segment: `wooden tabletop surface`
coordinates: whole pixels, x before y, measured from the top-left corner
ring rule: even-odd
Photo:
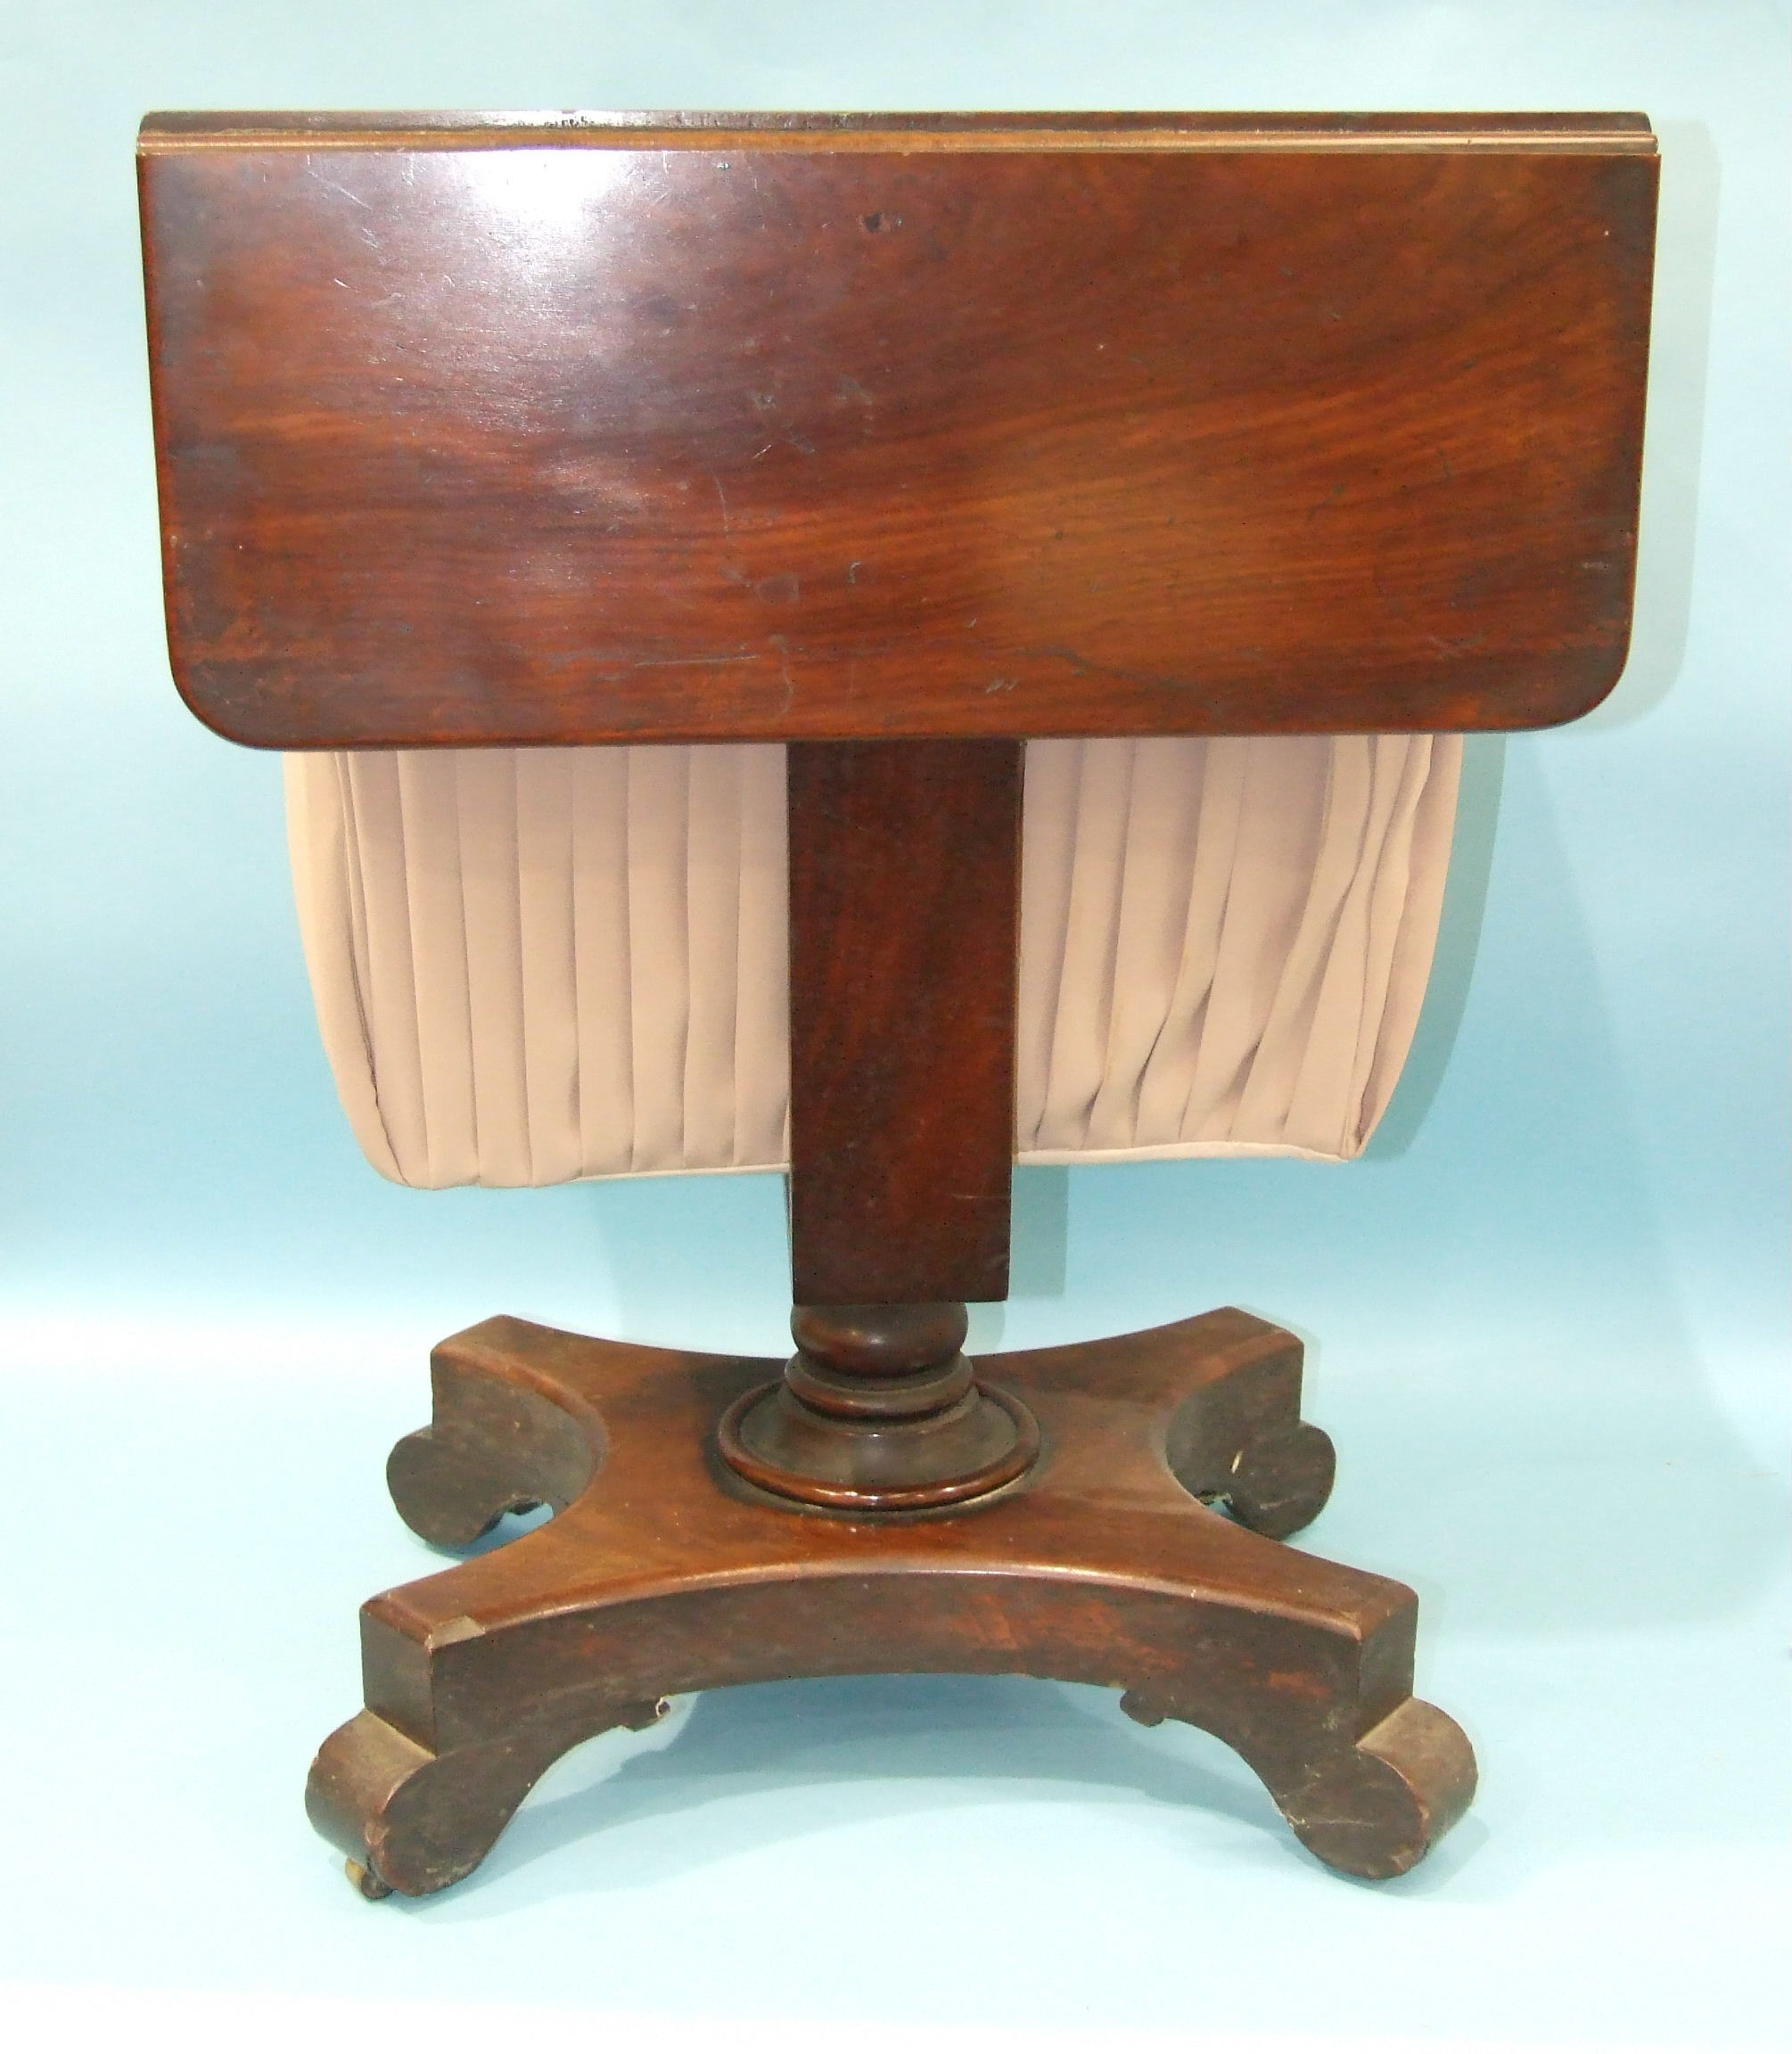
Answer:
[[[273,747],[1470,729],[1550,725],[1595,704],[1623,668],[1633,572],[1656,166],[1648,124],[1639,115],[251,115],[152,116],[140,156],[171,649],[177,682],[200,717],[234,739]]]

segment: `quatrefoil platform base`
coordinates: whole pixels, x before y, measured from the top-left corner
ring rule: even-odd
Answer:
[[[1294,1832],[1324,1864],[1360,1877],[1385,1878],[1410,1869],[1460,1815],[1475,1788],[1474,1754],[1454,1721],[1410,1694],[1417,1598],[1408,1588],[1280,1545],[1322,1508],[1332,1481],[1331,1443],[1300,1417],[1301,1343],[1290,1334],[1231,1309],[1128,1336],[978,1360],[979,1384],[1019,1402],[1038,1424],[1040,1451],[1024,1475],[964,1507],[883,1516],[820,1512],[756,1489],[717,1456],[718,1423],[780,1364],[609,1343],[499,1317],[448,1339],[434,1352],[434,1423],[395,1448],[388,1474],[399,1514],[426,1540],[467,1546],[509,1510],[546,1502],[557,1516],[505,1546],[374,1598],[362,1611],[366,1708],[328,1738],[313,1767],[307,1803],[366,1895],[423,1895],[459,1881],[478,1866],[535,1781],[563,1752],[606,1729],[649,1725],[678,1694],[778,1679],[885,1672],[1015,1673],[1114,1688],[1142,1723],[1184,1719],[1229,1743],[1262,1780]]]

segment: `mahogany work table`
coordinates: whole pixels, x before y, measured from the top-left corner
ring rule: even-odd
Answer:
[[[170,650],[187,703],[226,737],[285,751],[771,740],[788,744],[793,1356],[787,1365],[606,1343],[495,1318],[435,1351],[433,1424],[394,1450],[389,1476],[400,1515],[430,1541],[464,1547],[510,1510],[546,1503],[558,1516],[506,1546],[375,1598],[363,1611],[366,1708],[324,1744],[308,1802],[366,1895],[431,1893],[468,1874],[550,1762],[595,1732],[652,1721],[672,1694],[770,1678],[901,1670],[1017,1672],[1116,1687],[1136,1718],[1189,1720],[1236,1746],[1319,1860],[1365,1877],[1409,1869],[1468,1803],[1475,1762],[1458,1726],[1412,1695],[1413,1592],[1283,1546],[1326,1502],[1333,1450],[1300,1416],[1301,1343],[1235,1310],[1125,1337],[966,1361],[965,1302],[1006,1296],[1014,1146],[1015,979],[1022,750],[1029,737],[1446,732],[1548,726],[1596,704],[1623,667],[1632,595],[1656,162],[1639,115],[154,115],[140,152]]]

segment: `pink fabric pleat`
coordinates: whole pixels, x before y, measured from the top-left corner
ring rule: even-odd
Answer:
[[[298,755],[288,760],[289,820],[301,927],[325,1039],[351,1125],[374,1167],[407,1185],[536,1185],[617,1174],[777,1168],[786,1159],[787,1053],[783,754],[776,746],[714,746]],[[1270,1153],[1341,1161],[1360,1153],[1391,1097],[1418,1018],[1435,937],[1454,816],[1460,743],[1451,736],[1038,742],[1027,752],[1018,1036],[1017,1154],[1023,1161]]]

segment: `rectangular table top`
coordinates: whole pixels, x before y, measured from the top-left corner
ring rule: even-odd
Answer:
[[[140,150],[170,643],[177,681],[199,716],[232,738],[273,748],[928,736],[1285,733],[1535,727],[1584,712],[1616,681],[1629,634],[1657,162],[1641,116],[152,115]]]

